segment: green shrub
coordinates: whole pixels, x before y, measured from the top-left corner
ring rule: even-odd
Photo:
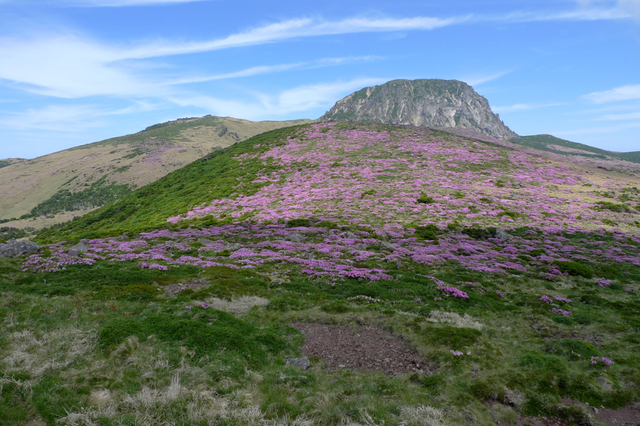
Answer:
[[[419,240],[428,240],[437,241],[437,235],[441,233],[440,229],[434,224],[429,224],[429,225],[417,227],[414,234]]]
[[[549,342],[545,345],[545,351],[555,354],[562,355],[571,359],[576,360],[578,359],[577,354],[580,354],[582,359],[588,359],[592,356],[598,356],[601,354],[593,344],[587,342],[569,339],[562,339]]]
[[[352,309],[348,306],[343,303],[339,302],[334,302],[329,304],[323,305],[320,309],[324,312],[335,314],[342,314],[351,311]]]
[[[616,204],[611,202],[605,201],[598,201],[597,204],[596,209],[603,210],[607,210],[615,212],[632,212],[631,208],[626,205],[622,204]]]
[[[280,351],[287,347],[286,341],[269,330],[261,330],[256,327],[225,312],[210,309],[194,308],[198,310],[198,319],[163,313],[150,315],[140,318],[119,318],[105,323],[98,334],[98,342],[103,349],[108,351],[124,341],[128,336],[135,335],[141,340],[145,340],[148,336],[153,335],[162,341],[194,349],[199,356],[208,355],[225,350],[235,352],[250,363],[261,365],[266,361],[267,354]]]
[[[435,203],[435,201],[433,197],[427,195],[426,193],[422,192],[420,197],[416,200],[418,202],[416,203],[426,204],[430,204]]]
[[[425,338],[428,342],[445,346],[449,349],[459,349],[466,346],[470,346],[477,342],[482,334],[479,330],[468,328],[462,328],[447,326],[441,327],[427,327],[422,333]]]
[[[579,276],[587,278],[592,278],[594,274],[592,268],[586,265],[573,261],[555,261],[554,263],[558,268],[561,272],[566,273],[573,276]]]
[[[300,227],[310,227],[311,223],[309,219],[305,219],[299,218],[301,219],[292,219],[287,222],[286,225],[287,228]]]

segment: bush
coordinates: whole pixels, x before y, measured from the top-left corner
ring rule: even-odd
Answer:
[[[128,336],[135,335],[141,340],[147,339],[149,335],[154,335],[159,340],[194,349],[198,355],[202,356],[225,350],[235,352],[250,363],[260,365],[266,362],[267,354],[281,351],[287,346],[286,342],[271,331],[261,330],[245,321],[236,318],[228,313],[211,309],[205,310],[198,308],[198,319],[186,318],[181,316],[165,313],[150,315],[143,318],[121,318],[110,321],[103,326],[98,335],[98,342],[103,349],[108,351],[124,341]]]
[[[435,203],[435,201],[433,197],[427,195],[426,193],[422,192],[420,197],[416,200],[418,202],[416,203],[426,204],[430,204]]]
[[[459,349],[463,347],[473,345],[483,333],[475,329],[467,328],[462,328],[447,326],[442,327],[429,327],[422,332],[427,341],[445,346],[449,349]]]
[[[437,235],[441,233],[440,229],[434,224],[429,224],[429,225],[417,227],[414,234],[418,239],[423,240],[428,240],[437,241]]]
[[[566,273],[573,276],[579,276],[587,278],[592,278],[594,274],[592,268],[586,265],[573,261],[555,261],[554,263],[558,268],[561,272]]]
[[[311,223],[309,219],[292,219],[287,222],[286,226],[287,228],[300,227],[310,227]]]

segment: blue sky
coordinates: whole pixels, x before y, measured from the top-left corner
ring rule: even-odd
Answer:
[[[640,0],[451,0],[447,2],[426,0],[367,0],[307,2],[295,1],[199,0],[0,0],[0,158],[16,157],[31,158],[78,145],[138,131],[152,124],[183,117],[211,114],[257,120],[277,120],[319,117],[341,98],[358,89],[396,79],[436,78],[461,80],[473,85],[512,130],[522,135],[545,133],[615,151],[640,151]]]

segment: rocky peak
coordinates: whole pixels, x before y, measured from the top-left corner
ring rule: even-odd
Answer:
[[[326,113],[320,119],[320,121],[375,122],[378,123],[438,127],[462,128],[471,129],[498,139],[506,140],[519,136],[501,122],[498,115],[493,113],[486,98],[482,97],[468,84],[455,80],[419,79],[421,80],[394,80],[378,86],[364,88],[340,100]]]

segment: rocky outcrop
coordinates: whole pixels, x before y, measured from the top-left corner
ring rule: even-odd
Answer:
[[[493,113],[487,100],[466,83],[455,80],[394,80],[378,86],[364,88],[340,100],[318,120],[324,121],[372,122],[390,124],[471,129],[498,139],[506,140],[519,136],[501,122],[498,115]]]
[[[26,240],[24,241],[11,241],[7,244],[0,245],[0,257],[9,257],[11,258],[21,256],[21,255],[33,253],[38,251],[39,247],[36,243],[31,241]]]

